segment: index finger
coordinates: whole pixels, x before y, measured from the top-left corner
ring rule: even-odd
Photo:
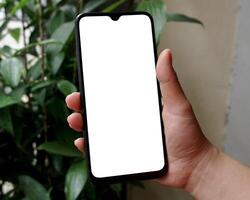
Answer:
[[[65,98],[65,101],[67,105],[67,107],[75,111],[80,112],[81,110],[80,97],[80,93],[78,92],[74,92],[72,93]]]

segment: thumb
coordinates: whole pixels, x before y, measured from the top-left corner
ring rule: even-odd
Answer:
[[[164,106],[168,109],[168,112],[179,115],[187,114],[191,114],[192,112],[191,106],[186,97],[178,80],[177,75],[172,65],[172,54],[171,50],[167,49],[166,49],[159,56],[156,69],[157,77],[160,83],[160,86],[163,99]]]

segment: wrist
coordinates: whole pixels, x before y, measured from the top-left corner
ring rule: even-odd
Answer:
[[[212,171],[209,169],[213,169],[214,164],[217,162],[221,154],[220,150],[219,150],[210,143],[208,141],[208,143],[204,148],[200,155],[197,157],[198,161],[196,165],[193,169],[191,174],[184,189],[189,193],[196,197],[197,191],[201,190],[204,184],[204,180],[205,180],[209,177],[209,173]]]

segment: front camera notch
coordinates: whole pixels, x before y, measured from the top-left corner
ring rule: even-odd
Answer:
[[[114,21],[118,21],[120,17],[120,15],[111,15],[110,18]]]

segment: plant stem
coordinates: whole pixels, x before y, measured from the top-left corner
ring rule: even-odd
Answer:
[[[39,38],[40,42],[44,40],[43,22],[43,11],[42,4],[41,0],[37,0],[38,8],[38,18],[39,34]],[[47,108],[45,102],[42,107],[44,116],[43,117],[43,127],[44,139],[46,143],[48,139],[48,133],[47,116]],[[43,81],[46,80],[46,74],[45,51],[45,47],[42,45],[40,45],[41,53],[41,61],[42,75],[42,79]],[[46,153],[44,163],[46,167],[49,165],[49,161],[48,156]],[[49,176],[48,179],[49,181]]]
[[[38,8],[38,18],[39,34],[39,38],[40,42],[43,41],[44,37],[43,24],[43,12],[41,0],[37,0]],[[45,73],[46,69],[45,62],[45,49],[43,45],[40,45],[41,53],[41,61],[42,73],[42,77],[44,81],[45,79]]]
[[[44,39],[43,24],[43,12],[41,0],[37,0],[38,8],[38,18],[39,34],[39,38],[40,42]],[[43,45],[40,45],[41,53],[41,57],[40,55],[41,60],[42,74],[42,80],[45,80],[46,78],[45,72],[46,68],[45,63],[45,49]],[[45,105],[43,105],[44,119],[44,126],[43,124],[44,132],[44,136],[46,142],[47,140],[47,110]]]
[[[24,48],[27,46],[26,37],[25,21],[24,16],[24,12],[22,8],[21,13],[22,17],[21,15],[22,29],[22,33]],[[24,62],[26,71],[28,71],[27,55],[27,52],[28,51],[24,50]]]

